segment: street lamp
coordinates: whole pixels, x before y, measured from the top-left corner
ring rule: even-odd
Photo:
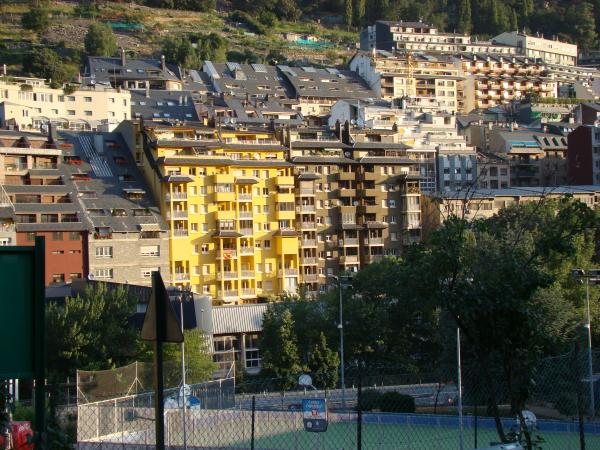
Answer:
[[[182,385],[180,393],[180,397],[182,397],[182,417],[183,439],[183,449],[187,450],[186,414],[186,383],[185,352],[185,344],[183,339],[181,345],[181,363],[182,377],[181,381]],[[184,333],[184,326],[183,303],[191,292],[191,288],[188,286],[184,286],[179,295],[180,311],[180,322],[182,334]]]
[[[590,293],[589,289],[591,280],[594,285],[600,282],[600,269],[590,269],[586,270],[582,269],[574,269],[572,272],[574,278],[582,283],[585,278],[586,288],[586,306],[587,322],[586,326],[588,335],[588,369],[590,398],[590,416],[594,418],[595,412],[594,384],[593,377],[592,345],[591,321],[590,308]]]
[[[352,279],[348,276],[341,276],[329,275],[328,277],[335,281],[338,285],[339,291],[339,319],[338,328],[340,331],[340,377],[342,393],[342,407],[345,411],[345,374],[344,351],[344,340],[343,317],[343,295],[342,291],[344,286],[349,286],[349,283],[344,284],[344,281],[348,282]]]

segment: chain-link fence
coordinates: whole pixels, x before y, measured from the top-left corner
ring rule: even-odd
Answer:
[[[544,360],[527,374],[529,393],[522,409],[516,409],[519,392],[500,375],[490,383],[476,361],[464,360],[461,373],[462,397],[459,388],[457,366],[427,374],[399,374],[392,369],[357,363],[347,365],[345,389],[317,390],[311,387],[283,389],[289,380],[244,377],[236,386],[233,378],[194,386],[187,392],[184,411],[180,388],[165,391],[165,442],[168,448],[209,449],[411,449],[464,449],[487,448],[504,440],[518,441],[519,448],[553,450],[600,449],[600,426],[591,410],[590,392],[598,395],[596,407],[600,406],[600,388],[596,389],[595,379],[590,390],[586,352],[582,351]],[[152,392],[78,405],[78,448],[85,449],[149,449],[155,447],[154,398]],[[321,417],[322,412],[305,406],[306,399],[322,399],[326,401],[327,427],[323,432],[308,431],[306,419]]]

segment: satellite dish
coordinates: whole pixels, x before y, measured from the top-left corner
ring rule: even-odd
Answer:
[[[235,118],[231,118],[230,121],[231,124],[235,124],[236,123],[236,119]]]
[[[353,125],[357,124],[356,123],[356,121],[357,120],[353,119],[349,122]]]
[[[93,273],[89,273],[87,277],[89,279],[87,280],[94,281],[95,279],[95,277]]]
[[[298,384],[301,386],[309,387],[312,386],[312,379],[309,374],[304,374],[300,376],[298,380]]]
[[[229,118],[225,118],[224,121],[225,124],[229,124],[230,123],[230,119]]]
[[[344,156],[347,158],[350,158],[351,156],[351,152],[344,152]]]

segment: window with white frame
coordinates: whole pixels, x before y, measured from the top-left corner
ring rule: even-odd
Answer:
[[[148,245],[146,246],[142,246],[140,249],[140,255],[143,256],[155,257],[160,256],[160,246],[158,245]]]
[[[111,246],[103,246],[101,247],[96,247],[95,252],[96,259],[97,258],[112,258],[113,256],[113,247]]]
[[[95,277],[98,279],[112,279],[113,277],[113,269],[111,268],[103,268],[101,269],[96,269],[94,272]]]

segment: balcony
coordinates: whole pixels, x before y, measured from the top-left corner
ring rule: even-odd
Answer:
[[[224,272],[218,272],[217,275],[217,280],[226,280],[237,279],[238,277],[238,273],[233,271],[226,271]]]
[[[253,217],[253,212],[251,211],[239,211],[239,219],[252,219]]]
[[[224,300],[230,301],[238,298],[238,291],[236,290],[228,290],[220,291],[221,290],[217,291],[217,298]]]
[[[235,210],[219,210],[215,212],[216,219],[219,220],[235,220],[236,216]]]
[[[317,243],[315,239],[305,239],[301,240],[301,246],[304,247],[316,247],[317,245]]]
[[[363,189],[363,195],[367,197],[376,197],[381,191],[378,190],[374,188]]]
[[[233,259],[237,258],[237,253],[236,249],[229,249],[225,248],[221,251],[222,250],[217,250],[216,253],[216,258],[219,259]]]
[[[300,228],[303,229],[316,229],[316,223],[314,222],[301,222],[300,224]]]
[[[240,228],[240,233],[244,236],[253,236],[253,229],[251,228],[242,228],[241,230]]]
[[[171,194],[167,193],[165,196],[165,199],[167,202],[172,201],[176,201],[187,200],[187,193],[183,192],[174,192]]]
[[[314,282],[318,282],[318,274],[304,274],[303,273],[302,278],[305,283]]]
[[[296,219],[296,214],[294,210],[278,210],[275,212],[276,218],[276,220],[292,220]]]
[[[341,188],[339,191],[339,196],[342,197],[356,197],[356,189],[351,189]]]
[[[361,175],[364,180],[373,181],[377,180],[380,176],[378,173],[374,172],[365,172]]]
[[[241,202],[251,202],[252,200],[252,194],[240,193],[237,196],[237,200]]]
[[[174,280],[178,282],[189,281],[190,279],[190,274],[188,273],[179,272],[179,273],[176,272],[173,277]]]
[[[217,202],[231,202],[235,201],[235,193],[233,192],[215,192],[214,195],[214,201]]]
[[[187,237],[188,235],[189,234],[187,229],[177,229],[173,230],[173,236],[176,237]]]
[[[296,212],[301,213],[314,213],[316,210],[315,205],[302,205],[296,207]]]
[[[367,261],[370,263],[379,262],[383,260],[384,256],[385,255],[368,255],[367,257]]]
[[[356,178],[356,173],[351,171],[345,172],[347,171],[340,171],[338,175],[339,180],[342,181],[354,181]]]
[[[318,263],[318,258],[314,257],[305,257],[307,258],[303,258],[300,263],[302,265],[317,265]]]
[[[306,188],[301,188],[296,190],[297,194],[298,194],[301,196],[314,196],[315,194],[314,189]]]
[[[244,297],[252,297],[256,295],[256,290],[254,289],[245,288],[241,289],[241,296]]]
[[[242,270],[240,276],[241,274],[241,278],[246,279],[251,279],[255,277],[255,272],[252,270]]]
[[[371,237],[373,238],[364,239],[364,244],[367,245],[383,245],[383,238],[375,237]]]
[[[359,263],[359,256],[357,255],[349,255],[347,256],[341,256],[340,259],[340,263],[343,264],[354,264]]]
[[[255,249],[254,251],[254,247],[241,247],[240,250],[240,255],[245,256],[250,256],[254,255]]]
[[[179,210],[175,210],[171,213],[172,212],[167,212],[167,218],[168,220],[177,219],[187,219],[188,217],[188,212],[186,211]]]
[[[281,270],[280,268],[279,273],[279,277],[294,277],[298,276],[298,269],[292,268],[288,268]]]
[[[359,244],[359,239],[357,238],[346,238],[342,240],[340,240],[340,245],[345,246],[358,246]]]

